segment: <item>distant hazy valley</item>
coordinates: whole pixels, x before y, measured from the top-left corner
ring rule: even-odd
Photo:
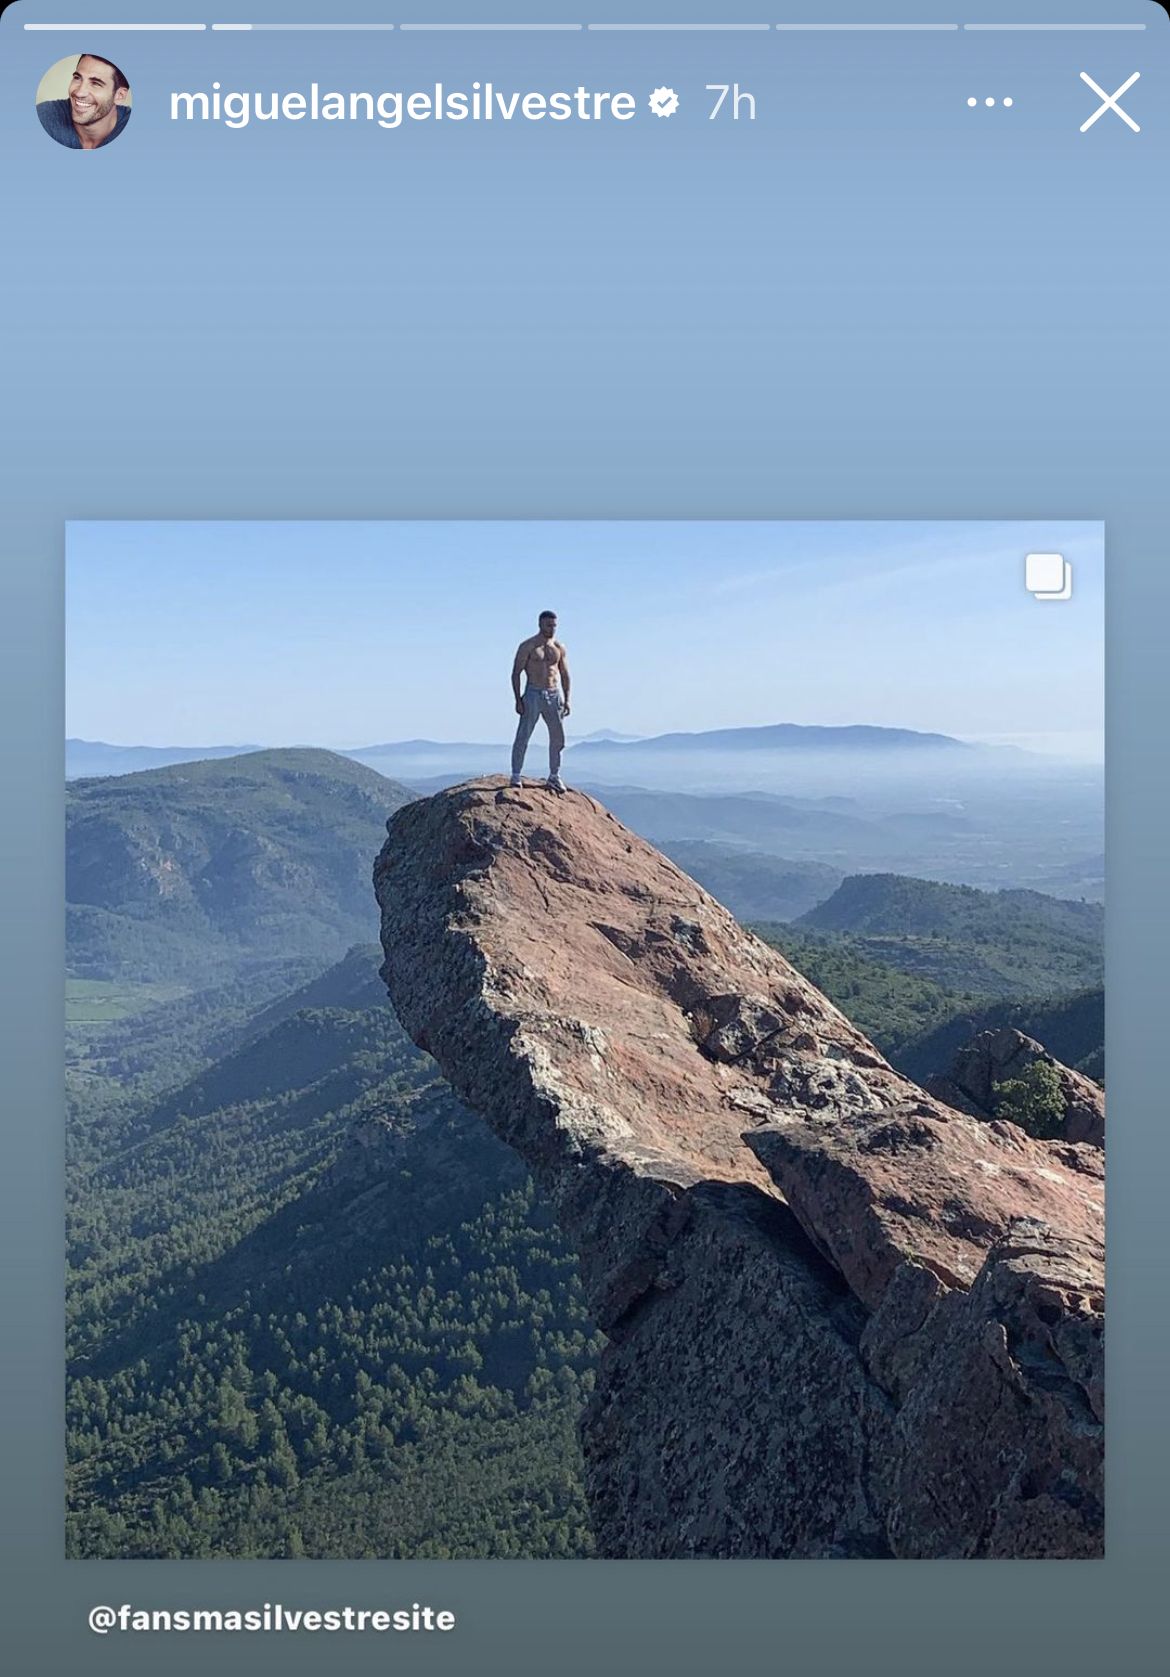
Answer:
[[[1104,893],[1103,776],[1099,765],[1070,764],[1011,748],[972,746],[946,736],[877,728],[809,728],[783,725],[635,739],[587,738],[568,745],[564,773],[655,844],[702,843],[743,848],[845,874],[890,871],[986,888],[1018,887],[1101,902]],[[323,755],[348,757],[416,795],[506,767],[507,746],[414,740]],[[138,748],[70,740],[66,752],[67,779],[117,775],[189,760],[190,748]],[[537,777],[541,771],[543,739],[534,737],[527,767]],[[215,747],[203,757],[242,756],[248,748]]]

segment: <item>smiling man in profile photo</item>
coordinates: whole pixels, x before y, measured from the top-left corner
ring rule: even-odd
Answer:
[[[121,70],[108,59],[84,52],[78,58],[70,79],[67,97],[37,102],[37,114],[46,132],[61,145],[74,149],[95,149],[108,143],[121,133],[130,117],[130,85]]]

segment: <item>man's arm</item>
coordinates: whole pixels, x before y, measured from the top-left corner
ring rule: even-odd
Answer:
[[[523,712],[523,704],[521,694],[521,679],[532,644],[531,639],[527,639],[521,643],[516,652],[512,667],[511,680],[516,708],[518,713]]]
[[[566,648],[561,644],[559,662],[564,700],[563,714],[567,716],[570,712],[570,691],[571,679]]]

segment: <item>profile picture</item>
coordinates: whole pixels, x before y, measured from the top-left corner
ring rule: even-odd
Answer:
[[[46,133],[60,145],[73,149],[96,149],[116,139],[124,130],[131,115],[131,89],[125,73],[109,59],[89,51],[56,61],[42,78],[37,91],[36,113]]]

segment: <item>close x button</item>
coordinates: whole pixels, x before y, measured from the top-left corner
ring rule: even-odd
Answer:
[[[1107,111],[1111,110],[1135,133],[1140,133],[1140,126],[1117,102],[1140,78],[1140,72],[1134,72],[1113,94],[1107,93],[1087,72],[1081,71],[1080,78],[1103,102],[1081,126],[1080,132],[1085,134]]]

